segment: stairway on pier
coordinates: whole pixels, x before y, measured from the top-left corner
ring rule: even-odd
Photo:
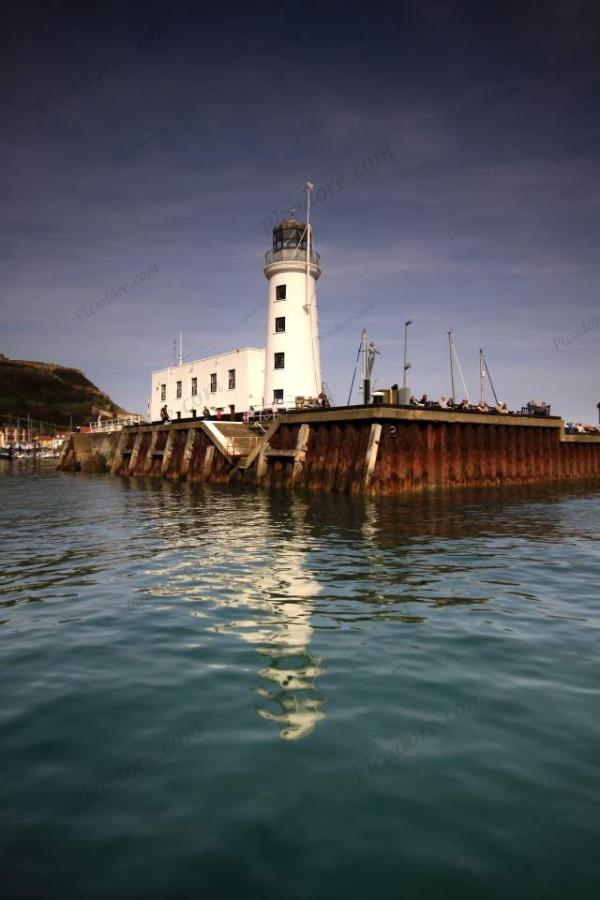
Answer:
[[[242,457],[246,456],[260,443],[261,437],[251,426],[244,423],[216,421],[210,423],[220,434],[227,449],[228,455],[232,457]]]

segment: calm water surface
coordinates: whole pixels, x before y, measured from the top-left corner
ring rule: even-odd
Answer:
[[[600,647],[600,486],[509,490],[373,501],[333,496],[239,491],[100,476],[76,476],[14,463],[0,470],[0,612],[3,660],[0,746],[3,834],[2,896],[8,898],[454,898],[597,898],[600,887],[600,722],[598,698],[598,651]]]

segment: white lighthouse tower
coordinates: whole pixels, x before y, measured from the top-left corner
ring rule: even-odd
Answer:
[[[316,293],[316,283],[321,273],[319,255],[314,251],[310,221],[310,193],[313,187],[309,182],[307,186],[307,223],[297,221],[295,212],[273,229],[273,248],[267,252],[264,272],[268,282],[268,302],[264,393],[264,405],[277,404],[292,406],[296,397],[315,398],[322,392]]]

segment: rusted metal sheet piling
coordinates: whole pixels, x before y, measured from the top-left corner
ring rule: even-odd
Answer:
[[[116,475],[147,476],[217,483],[238,482],[263,486],[360,493],[391,494],[460,487],[503,485],[600,477],[600,436],[565,435],[563,421],[559,419],[369,406],[352,408],[299,411],[280,416],[262,437],[242,423],[194,421],[132,427],[111,435],[72,435],[63,448],[59,468],[111,472]]]

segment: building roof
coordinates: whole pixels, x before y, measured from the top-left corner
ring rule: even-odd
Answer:
[[[152,370],[152,375],[157,374],[175,369],[181,369],[188,368],[197,364],[224,357],[242,353],[249,351],[256,352],[265,352],[265,348],[245,347],[213,354],[206,357],[190,361],[186,361],[180,365],[179,364],[167,366],[157,370]]]

